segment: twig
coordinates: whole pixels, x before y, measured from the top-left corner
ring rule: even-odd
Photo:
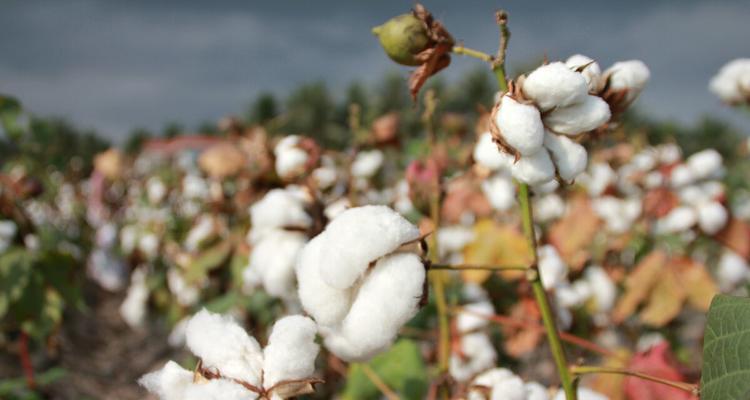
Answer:
[[[593,374],[597,373],[608,374],[614,374],[627,375],[673,387],[682,390],[689,392],[692,394],[697,395],[699,391],[697,385],[684,382],[675,381],[657,377],[643,373],[620,368],[593,366],[571,366],[571,372],[576,375]]]
[[[28,340],[29,342],[29,337],[27,331],[21,330],[19,337],[19,354],[22,367],[26,380],[27,387],[33,390],[36,386],[33,367],[29,351]]]

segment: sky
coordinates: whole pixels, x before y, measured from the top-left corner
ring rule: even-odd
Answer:
[[[411,8],[412,1],[355,1],[333,0],[299,1],[181,1],[4,0],[0,8],[0,92],[17,96],[34,114],[66,117],[82,128],[94,128],[102,135],[119,142],[136,126],[158,131],[174,120],[188,126],[245,110],[255,95],[268,90],[282,97],[298,84],[323,80],[335,91],[342,91],[353,80],[375,82],[389,71],[399,71],[406,79],[409,71],[388,61],[369,29]],[[546,54],[552,61],[577,53],[588,55],[605,67],[618,60],[641,59],[651,68],[651,80],[637,105],[647,115],[689,124],[706,115],[724,119],[750,135],[750,118],[722,105],[707,89],[708,80],[729,60],[750,55],[750,1],[529,1],[525,0],[483,1],[423,0],[425,4],[458,40],[470,47],[493,53],[497,46],[497,28],[494,22],[494,10],[501,7],[509,11],[512,36],[508,50],[510,68],[540,59]],[[455,79],[478,64],[472,59],[456,57],[445,77]]]

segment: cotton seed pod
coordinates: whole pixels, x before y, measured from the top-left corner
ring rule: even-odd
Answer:
[[[719,232],[726,224],[728,220],[728,212],[722,204],[714,201],[699,204],[696,208],[698,220],[698,224],[702,231],[709,235],[713,235]]]
[[[598,63],[585,55],[577,54],[572,56],[571,56],[566,60],[566,64],[569,68],[582,74],[582,76],[586,79],[589,90],[589,93],[594,93],[597,91],[601,77],[601,69]]]
[[[555,109],[544,116],[544,125],[549,129],[555,132],[572,136],[591,131],[606,123],[610,119],[611,115],[609,106],[604,100],[597,96],[587,95],[581,102],[565,107]]]
[[[723,173],[723,159],[720,153],[713,149],[705,149],[692,155],[686,159],[686,163],[696,179],[702,179],[719,176]]]
[[[493,117],[491,122],[494,126],[493,133],[494,138],[500,142],[510,147],[510,149],[504,149],[514,155],[528,156],[538,152],[542,146],[544,138],[544,128],[539,111],[536,107],[518,102],[509,95],[504,95],[493,111]]]
[[[475,162],[485,168],[491,171],[505,170],[509,169],[514,159],[508,154],[499,150],[497,145],[493,140],[490,132],[486,132],[481,134],[473,150],[473,157]]]
[[[581,173],[585,170],[588,158],[587,150],[581,145],[566,137],[547,132],[545,135],[544,145],[549,151],[554,162],[557,172],[562,179],[568,182],[572,182]]]
[[[430,41],[425,24],[419,19],[411,13],[400,15],[391,19],[385,23],[372,29],[373,34],[377,36],[381,45],[389,57],[394,61],[400,64],[410,66],[416,66],[422,64],[414,57],[426,48]]]
[[[647,66],[641,60],[630,60],[615,63],[610,68],[605,71],[604,75],[607,81],[607,87],[608,91],[618,93],[624,93],[624,105],[626,106],[634,101],[644,88],[650,77],[650,72]]]
[[[512,167],[512,173],[513,177],[523,182],[533,186],[545,183],[555,178],[555,168],[549,155],[546,149],[543,149],[538,152],[530,156],[526,156],[519,159]]]
[[[490,203],[495,210],[501,211],[505,211],[513,207],[515,203],[515,187],[510,176],[503,174],[495,174],[481,183],[482,190]]]
[[[561,62],[556,62],[541,66],[529,74],[522,83],[522,90],[525,97],[535,102],[543,112],[556,107],[565,107],[582,101],[588,92],[588,85],[586,80],[582,74],[573,71]]]
[[[466,381],[478,373],[493,367],[497,359],[497,355],[487,334],[483,332],[476,332],[462,335],[460,339],[460,354],[451,354],[449,362],[449,372],[457,381]]]
[[[734,59],[722,67],[717,74],[710,80],[709,89],[723,101],[731,105],[740,104],[746,102],[750,99],[750,58]]]

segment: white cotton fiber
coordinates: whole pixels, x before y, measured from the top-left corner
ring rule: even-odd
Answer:
[[[598,63],[597,63],[592,59],[584,55],[578,54],[569,57],[566,61],[566,66],[573,70],[578,70],[583,67],[583,68],[580,72],[586,80],[588,86],[589,92],[596,92],[598,88],[601,76],[601,69]]]
[[[702,231],[709,235],[713,235],[719,232],[726,224],[729,218],[727,210],[721,203],[714,201],[702,203],[696,206],[698,220],[698,224]]]
[[[87,274],[103,288],[110,291],[118,291],[124,287],[127,281],[127,274],[125,261],[112,250],[108,249],[94,248],[90,254],[87,263]],[[1,243],[0,244],[0,252],[3,251]]]
[[[750,267],[745,259],[735,252],[728,249],[725,249],[720,258],[718,264],[717,276],[721,290],[726,291],[730,290],[739,284],[747,281],[750,276]]]
[[[520,181],[533,186],[545,183],[555,178],[555,168],[549,155],[546,149],[542,149],[534,155],[521,157],[512,167],[512,173],[513,177]]]
[[[691,228],[697,221],[697,213],[692,207],[684,206],[680,206],[673,209],[666,215],[655,222],[654,229],[656,233],[676,233],[683,232]]]
[[[565,107],[557,108],[545,115],[543,121],[545,126],[554,132],[573,136],[593,130],[607,122],[611,116],[609,105],[598,96],[587,95],[582,101]]]
[[[545,245],[540,247],[538,251],[539,259],[539,264],[538,266],[543,287],[548,290],[561,284],[567,281],[568,267],[562,259],[554,246],[550,245]]]
[[[147,259],[151,260],[157,257],[159,248],[159,238],[153,232],[149,232],[143,234],[138,241],[138,249]]]
[[[647,147],[634,155],[629,164],[633,165],[636,171],[645,172],[650,170],[656,167],[658,163],[658,153],[655,148]]]
[[[238,383],[227,379],[214,379],[207,382],[196,383],[189,385],[185,390],[183,400],[253,400],[259,398],[256,393],[247,389]]]
[[[277,189],[273,189],[266,194],[262,199],[255,203],[250,208],[250,213],[252,226],[249,236],[250,242],[254,242],[258,240],[268,231],[272,229],[286,227],[291,227],[308,228],[312,223],[312,219],[305,210],[305,202],[301,195],[291,190]]]
[[[339,334],[326,337],[326,347],[339,357],[348,361],[359,361],[366,360],[391,345],[401,327],[416,314],[422,294],[425,277],[425,269],[419,257],[414,254],[402,253],[383,257],[377,262],[360,288],[349,312],[342,323]]]
[[[449,372],[457,381],[466,381],[478,373],[491,368],[495,365],[497,355],[487,334],[482,332],[468,334],[462,335],[460,341],[460,350],[461,354],[452,354],[449,361]]]
[[[278,382],[285,380],[294,380],[307,378],[312,376],[315,370],[315,360],[320,347],[314,342],[317,331],[315,323],[309,318],[296,315],[282,318],[274,324],[268,343],[263,352],[264,357],[264,388],[269,389]]]
[[[168,361],[161,369],[147,374],[141,377],[138,381],[140,385],[150,392],[158,396],[160,400],[182,400],[184,397],[184,392],[186,387],[192,384],[193,378],[193,373],[183,368],[173,361]]]
[[[467,311],[459,311],[456,321],[456,325],[459,333],[468,333],[482,328],[488,325],[488,319],[481,316],[491,316],[495,313],[493,305],[488,301],[481,301],[479,302],[471,303],[461,306]]]
[[[448,226],[439,228],[437,232],[437,237],[438,249],[443,256],[451,253],[460,252],[471,242],[473,241],[476,236],[474,230],[469,227],[458,225]]]
[[[525,385],[526,396],[526,400],[549,400],[549,396],[547,388],[537,382],[527,382]]]
[[[470,386],[482,386],[490,389],[490,395],[491,395],[493,387],[497,384],[506,380],[516,377],[510,370],[503,368],[493,368],[483,372],[475,377],[472,381]],[[471,389],[468,394],[468,400],[488,400],[485,394],[481,390]]]
[[[517,376],[512,376],[497,383],[492,387],[491,398],[493,400],[526,400],[526,389],[523,380]]]
[[[549,151],[555,166],[560,177],[567,182],[571,182],[575,180],[577,176],[585,170],[587,165],[588,157],[586,149],[581,145],[564,136],[557,135],[553,133],[547,132],[545,134],[544,145]]]
[[[682,152],[679,146],[675,144],[669,143],[668,144],[664,144],[657,147],[659,157],[659,161],[663,164],[669,165],[679,161],[682,156]]]
[[[562,107],[581,102],[587,94],[588,90],[588,85],[586,80],[582,74],[573,71],[561,62],[556,62],[541,66],[532,72],[525,78],[522,88],[524,95],[535,102],[543,112],[556,107]]]
[[[538,152],[542,145],[544,138],[544,128],[540,114],[538,109],[532,105],[522,104],[507,95],[501,99],[501,104],[494,122],[499,129],[502,136],[506,143],[515,149],[523,156],[528,156]]]
[[[664,184],[664,175],[659,171],[653,171],[646,174],[643,178],[643,183],[644,187],[648,189],[652,189],[660,187]]]
[[[380,168],[383,162],[384,156],[382,152],[376,149],[377,150],[362,151],[357,154],[351,166],[351,173],[354,177],[367,179],[372,177]]]
[[[147,180],[147,198],[151,204],[157,204],[161,202],[165,197],[168,191],[166,186],[158,177],[152,177]]]
[[[146,283],[147,273],[146,268],[141,267],[134,270],[131,275],[131,282],[124,300],[119,309],[120,314],[124,321],[132,328],[138,328],[142,326],[146,317],[149,289]]]
[[[580,180],[585,186],[592,197],[600,196],[606,189],[616,181],[617,177],[616,173],[607,163],[599,162],[593,162],[589,172],[585,177],[582,176]]]
[[[685,164],[681,164],[676,166],[671,170],[669,179],[671,187],[679,187],[691,184],[697,180],[696,176],[692,169]]]
[[[587,267],[584,273],[584,278],[589,284],[594,299],[596,303],[596,309],[600,312],[609,312],[614,306],[617,295],[617,287],[610,277],[602,267],[595,265],[591,266]]]
[[[345,211],[351,207],[351,201],[347,197],[343,197],[326,206],[324,210],[325,215],[328,220],[332,220]]]
[[[577,390],[577,396],[578,400],[609,400],[609,398],[602,394],[591,389],[579,386]],[[563,390],[561,388],[552,400],[565,400],[566,396]]]
[[[196,251],[205,240],[209,238],[214,231],[214,221],[212,217],[208,215],[202,215],[193,226],[188,233],[185,240],[185,249],[190,252]]]
[[[243,328],[238,325],[232,317],[211,313],[204,309],[195,314],[189,321],[186,330],[186,344],[193,354],[202,359],[204,367],[217,370],[225,377],[242,380],[256,386],[260,385],[263,365],[263,356],[259,345],[256,340],[248,335]]]
[[[479,136],[479,138],[473,150],[473,158],[478,164],[492,171],[504,170],[509,169],[513,159],[513,157],[506,153],[500,151],[497,145],[493,140],[490,132],[485,132]]]
[[[485,195],[494,209],[500,211],[505,211],[513,207],[515,203],[515,187],[510,176],[503,174],[495,174],[482,182],[481,185],[482,190]]]
[[[276,173],[283,178],[288,178],[304,170],[304,167],[308,159],[308,153],[297,146],[302,138],[295,135],[289,135],[280,140],[274,149]]]
[[[531,187],[533,194],[537,195],[541,195],[551,193],[557,190],[560,186],[558,180],[552,180],[536,185]]]
[[[266,292],[272,296],[280,298],[288,298],[295,295],[295,274],[294,267],[297,256],[304,246],[307,240],[304,233],[279,229],[274,229],[262,237],[251,250],[248,268],[255,275],[259,276]]]
[[[179,268],[173,266],[168,269],[167,274],[167,285],[170,291],[174,296],[178,303],[183,306],[190,306],[196,303],[200,297],[200,291],[197,287],[189,285],[187,281],[184,278]]]
[[[715,76],[710,80],[709,89],[723,101],[730,104],[736,104],[746,101],[750,94],[750,58],[739,58],[731,61],[723,66]]]
[[[191,199],[203,199],[207,197],[208,193],[208,185],[206,182],[206,180],[199,176],[191,174],[184,175],[182,182],[182,193],[184,198]]]
[[[561,217],[565,213],[566,207],[565,203],[561,197],[553,192],[549,194],[535,198],[533,208],[535,221],[541,223],[545,223]]]
[[[323,281],[319,272],[319,265],[327,261],[321,257],[321,247],[325,241],[324,236],[320,235],[311,240],[303,249],[297,260],[295,268],[298,284],[298,294],[304,309],[321,325],[334,325],[341,321],[349,310],[352,300],[352,289],[341,290],[331,287]]]
[[[722,157],[715,149],[705,149],[692,155],[686,159],[686,164],[696,178],[697,179],[702,179],[719,176],[723,173],[723,162]]]
[[[645,86],[650,77],[650,72],[648,68],[642,61],[636,60],[629,60],[615,63],[603,74],[609,77],[609,88],[613,90],[627,90],[628,94],[626,98],[628,102],[632,102],[639,94]]]
[[[361,277],[372,261],[395,250],[403,244],[417,239],[420,234],[419,229],[393,210],[385,206],[365,206],[349,209],[340,214],[337,218],[330,222],[323,233],[325,243],[321,248],[321,259],[326,260],[318,266],[321,275],[324,282],[337,289],[345,289],[350,287]]]

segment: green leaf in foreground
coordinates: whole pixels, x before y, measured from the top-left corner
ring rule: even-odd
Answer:
[[[723,295],[718,295],[713,298],[709,311],[704,341],[702,374],[701,383],[701,400],[743,400],[750,399],[750,299]]]
[[[425,398],[428,386],[428,380],[427,371],[417,344],[411,340],[402,339],[397,342],[388,352],[377,356],[368,363],[371,368],[383,381],[386,385],[394,391],[403,399],[421,399]],[[346,386],[342,398],[347,400],[362,399],[382,399],[382,394],[363,371],[361,364],[352,364],[349,369]]]

